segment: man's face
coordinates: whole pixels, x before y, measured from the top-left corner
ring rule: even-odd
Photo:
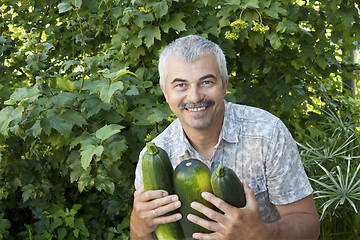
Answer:
[[[173,112],[180,120],[184,128],[202,129],[209,129],[215,126],[221,128],[224,111],[224,104],[223,99],[226,93],[227,80],[223,85],[214,54],[210,54],[199,58],[193,62],[185,62],[175,55],[169,57],[167,69],[168,73],[165,80],[165,86],[160,86],[163,92],[167,102]]]

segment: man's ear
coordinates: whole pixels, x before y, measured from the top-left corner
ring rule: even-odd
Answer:
[[[164,87],[161,83],[160,86],[160,87],[167,102],[167,95],[166,91],[165,86]]]
[[[223,96],[225,96],[227,91],[227,89],[229,78],[228,78],[224,81],[223,86]]]

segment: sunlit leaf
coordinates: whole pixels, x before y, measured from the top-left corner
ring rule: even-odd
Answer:
[[[16,107],[18,108],[14,108],[10,106],[3,108],[0,112],[0,133],[6,136],[8,135],[8,127],[10,122],[21,117],[24,110],[25,109],[21,106]]]
[[[72,7],[69,3],[63,2],[62,2],[57,5],[57,6],[59,10],[59,12],[60,14],[68,11],[72,9]]]
[[[95,155],[99,157],[100,157],[103,151],[104,147],[102,146],[87,145],[86,149],[85,150],[81,152],[81,165],[85,170],[89,167],[93,157]]]
[[[96,131],[96,137],[102,140],[103,141],[107,139],[115,134],[120,132],[120,131],[125,127],[117,124],[109,124],[111,125],[106,125],[101,128],[100,129]]]
[[[65,78],[58,77],[57,79],[56,77],[56,81],[59,88],[63,90],[71,92],[75,92],[76,88],[75,87],[74,82],[71,81]]]

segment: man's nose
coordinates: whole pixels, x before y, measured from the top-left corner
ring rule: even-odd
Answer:
[[[204,95],[201,89],[197,86],[192,86],[189,90],[187,96],[188,101],[193,103],[197,103],[201,101],[202,99],[203,101]]]

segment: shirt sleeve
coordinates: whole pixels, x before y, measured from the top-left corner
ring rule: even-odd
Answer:
[[[267,186],[268,188],[270,201],[276,205],[281,205],[291,203],[301,199],[311,194],[313,190],[310,184],[302,163],[296,143],[286,126],[278,119],[276,130],[274,132],[274,138],[267,158],[266,165]]]
[[[144,154],[146,150],[146,148],[145,146],[141,152],[140,152],[138,161],[135,172],[135,181],[134,183],[135,189],[138,189],[143,182],[142,167],[142,157]]]

